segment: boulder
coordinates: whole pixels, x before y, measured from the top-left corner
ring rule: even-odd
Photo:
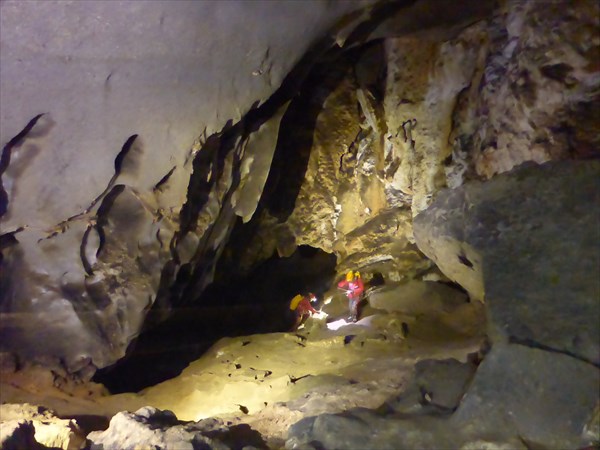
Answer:
[[[411,386],[396,400],[391,400],[377,412],[358,408],[339,414],[323,414],[303,419],[290,427],[286,449],[324,448],[364,449],[433,448],[486,449],[495,450],[537,448],[583,448],[597,442],[597,425],[592,425],[597,418],[596,403],[599,394],[600,372],[592,365],[566,355],[511,344],[495,346],[481,364],[455,414],[449,415],[461,399],[466,382],[473,372],[473,368],[453,361],[424,362],[414,381],[419,387]]]
[[[415,365],[415,376],[404,392],[396,398],[388,400],[385,405],[394,412],[407,414],[416,413],[451,414],[458,406],[477,368],[473,362],[462,363],[455,359],[437,360],[429,359],[420,361]]]
[[[176,449],[180,450],[227,450],[231,448],[265,448],[265,444],[259,433],[253,430],[248,425],[226,426],[220,419],[208,419],[197,422],[180,422],[172,411],[146,406],[133,413],[127,412],[120,412],[112,418],[108,429],[102,432],[98,431],[90,433],[87,438],[91,441],[91,450],[132,450],[142,448],[150,448],[158,450]]]
[[[60,419],[54,412],[43,407],[26,404],[2,404],[0,408],[0,422],[2,430],[2,443],[5,438],[5,431],[13,430],[12,437],[0,446],[1,449],[18,448],[39,448],[49,447],[54,449],[75,450],[83,448],[86,442],[85,435],[75,420],[69,419]],[[29,426],[34,430],[34,446],[24,445],[10,446],[12,441],[21,443],[28,442]]]
[[[453,425],[470,435],[480,436],[493,435],[505,437],[519,437],[531,448],[581,448],[593,444],[593,433],[588,432],[595,413],[594,409],[600,396],[600,370],[590,364],[569,356],[513,344],[506,345],[496,344],[485,358],[479,368],[472,383],[459,408],[451,419]]]
[[[433,260],[447,276],[463,286],[473,298],[485,300],[492,342],[516,342],[564,353],[600,365],[600,278],[596,275],[600,262],[600,160],[590,160],[528,165],[498,176],[486,182],[473,182],[456,189],[441,191],[431,207],[417,216],[414,223],[415,239],[420,249]]]
[[[35,429],[31,421],[23,420],[10,420],[8,421],[2,421],[0,429],[0,448],[4,450],[19,450],[24,449],[37,450],[43,448],[35,439]]]

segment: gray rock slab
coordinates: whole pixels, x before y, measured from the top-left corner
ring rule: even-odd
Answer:
[[[583,430],[592,418],[600,393],[600,370],[593,365],[563,354],[534,349],[519,345],[498,345],[493,347],[480,366],[472,383],[460,406],[451,420],[454,425],[468,434],[481,435],[518,436],[525,442],[545,448],[581,448],[592,444]]]
[[[485,183],[469,183],[459,188],[440,192],[431,207],[415,218],[415,238],[421,250],[435,261],[446,275],[466,288],[473,298],[485,299],[489,323],[489,334],[494,342],[514,341],[567,353],[600,365],[600,278],[597,271],[600,265],[600,160],[587,160],[523,166],[511,172],[497,176]]]
[[[421,413],[438,414],[450,414],[457,408],[469,384],[475,373],[477,367],[473,362],[462,363],[455,359],[436,360],[429,359],[418,362],[415,367],[415,375],[410,384],[400,396],[386,401],[386,406],[395,412],[409,414]]]

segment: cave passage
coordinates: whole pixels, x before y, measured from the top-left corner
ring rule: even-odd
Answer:
[[[197,359],[221,338],[264,333],[284,332],[289,330],[294,321],[289,310],[289,301],[295,294],[313,292],[321,299],[322,294],[328,289],[335,275],[336,257],[311,246],[300,246],[288,259],[273,256],[258,266],[246,276],[230,276],[226,273],[219,273],[216,282],[208,286],[197,303],[192,306],[184,306],[174,309],[168,319],[144,331],[130,347],[127,356],[112,366],[98,370],[92,380],[106,386],[111,393],[136,392],[176,376],[191,362]]]

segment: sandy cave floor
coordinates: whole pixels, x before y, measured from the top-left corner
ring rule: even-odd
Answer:
[[[356,407],[377,408],[402,392],[411,378],[417,361],[428,358],[440,359],[455,358],[464,362],[469,353],[477,352],[483,343],[485,327],[482,304],[469,303],[464,295],[440,283],[412,282],[404,285],[390,285],[372,293],[359,321],[334,330],[327,329],[327,323],[347,316],[346,300],[337,294],[323,309],[329,317],[309,319],[304,328],[294,333],[269,333],[222,339],[200,358],[193,362],[177,377],[133,394],[108,395],[102,386],[91,383],[76,385],[57,385],[56,378],[44,371],[17,372],[0,380],[0,400],[4,403],[30,403],[49,407],[63,417],[77,417],[82,426],[88,430],[106,427],[111,416],[122,410],[134,411],[145,405],[172,410],[181,421],[195,421],[216,417],[231,425],[244,424],[261,433],[271,447],[281,446],[291,425],[304,417],[324,413],[340,412]]]

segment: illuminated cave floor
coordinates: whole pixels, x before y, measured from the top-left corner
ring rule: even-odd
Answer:
[[[289,426],[304,417],[327,412],[339,412],[355,407],[378,408],[388,399],[401,393],[410,379],[417,361],[425,358],[466,360],[467,355],[477,351],[481,346],[484,328],[483,309],[480,304],[467,303],[463,295],[439,283],[413,282],[407,285],[387,286],[372,295],[360,321],[334,330],[327,329],[327,323],[347,315],[345,299],[337,296],[322,309],[330,316],[326,319],[310,319],[305,328],[295,333],[271,333],[221,339],[203,356],[189,365],[179,376],[135,394],[123,394],[101,397],[92,395],[87,399],[55,395],[30,402],[52,407],[62,415],[104,415],[108,417],[121,410],[134,411],[145,404],[173,411],[180,420],[191,421],[216,416],[234,424],[247,423],[275,447],[282,444]]]

